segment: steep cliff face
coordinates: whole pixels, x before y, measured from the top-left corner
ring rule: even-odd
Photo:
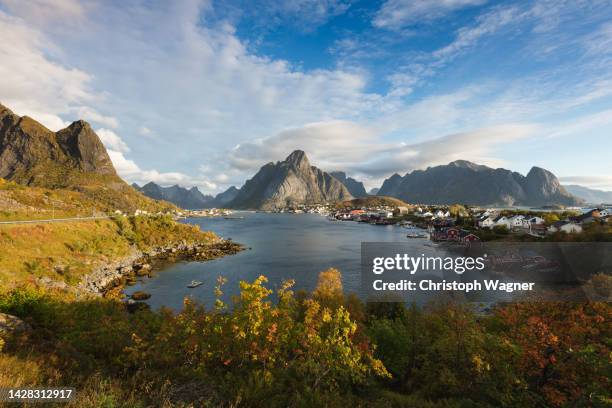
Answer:
[[[246,182],[237,195],[228,205],[233,208],[255,208],[269,210],[282,207],[301,204],[310,204],[350,199],[351,195],[345,186],[338,180],[327,173],[311,165],[304,151],[296,150],[289,155],[284,161],[264,165],[255,176]]]
[[[119,180],[111,161],[103,145],[98,137],[87,123],[83,121],[76,121],[66,128],[55,133],[27,116],[19,117],[4,106],[0,105],[0,177],[23,184],[47,187],[64,187],[68,185],[83,173],[94,175],[107,176]]]
[[[353,178],[346,176],[346,173],[339,171],[328,173],[340,181],[347,189],[353,197],[364,197],[369,196],[365,189],[363,183],[358,181]]]
[[[580,204],[581,200],[571,195],[560,185],[558,180],[551,172],[536,167],[532,168],[526,177],[516,172],[504,169],[496,169],[461,160],[446,165],[433,167],[423,170],[416,170],[402,177],[396,174],[384,182],[378,194],[393,196],[412,203],[443,204],[463,203],[473,205],[502,205],[506,206],[521,205],[527,206],[560,205],[572,206]]]
[[[147,198],[125,183],[117,174],[110,158],[104,146],[89,124],[80,120],[57,132],[52,131],[33,119],[26,116],[20,117],[4,106],[0,104],[0,178],[30,186],[78,191],[94,202],[97,209],[111,211],[117,209],[125,211],[140,209],[155,211],[172,208],[172,205],[157,203]]]
[[[396,173],[384,181],[380,189],[377,189],[377,195],[384,196],[388,196],[395,197],[399,193],[398,188],[402,181],[402,177]]]

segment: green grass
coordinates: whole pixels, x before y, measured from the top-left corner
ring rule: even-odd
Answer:
[[[72,284],[77,283],[83,275],[89,273],[97,266],[128,255],[134,247],[143,250],[153,246],[164,245],[182,241],[210,241],[216,238],[213,233],[200,231],[198,227],[177,223],[167,216],[117,217],[111,220],[105,220],[40,224],[0,225],[0,288],[6,288],[42,277],[46,277]]]

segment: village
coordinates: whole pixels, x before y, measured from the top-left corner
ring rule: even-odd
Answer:
[[[407,238],[429,238],[433,241],[444,241],[465,243],[492,239],[529,237],[535,239],[541,239],[557,234],[579,235],[592,224],[611,225],[612,208],[595,208],[584,211],[551,211],[508,209],[490,209],[457,205],[443,206],[407,205],[405,206],[383,206],[336,209],[328,209],[328,219],[334,221],[350,221],[361,222],[377,225],[396,225],[422,231],[408,233]],[[300,212],[310,212],[307,208]]]

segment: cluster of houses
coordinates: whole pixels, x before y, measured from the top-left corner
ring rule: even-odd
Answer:
[[[587,225],[594,222],[604,222],[608,223],[612,218],[612,210],[608,209],[596,208],[585,213],[579,216],[571,217],[565,220],[557,221],[548,227],[548,232],[553,233],[557,232],[576,233],[581,233],[583,230],[583,226]]]
[[[521,230],[533,234],[542,234],[546,232],[545,220],[541,217],[537,215],[526,215],[518,214],[508,216],[496,213],[492,211],[487,210],[481,213],[475,214],[475,222],[479,228],[483,228],[492,229],[496,227],[504,227],[509,231],[514,231]]]
[[[480,241],[480,238],[471,231],[451,226],[443,226],[434,224],[429,228],[430,234],[430,239],[434,241],[451,242],[455,242],[469,245],[470,244]]]
[[[509,231],[523,231],[533,235],[543,235],[547,233],[563,232],[568,233],[582,233],[584,225],[597,221],[604,222],[609,222],[611,211],[608,209],[595,208],[579,216],[569,217],[564,220],[557,221],[550,225],[546,225],[545,219],[537,215],[522,215],[520,214],[508,216],[496,213],[488,210],[474,215],[478,227],[492,229],[496,227],[504,227]]]
[[[337,211],[329,215],[329,218],[333,220],[350,221],[365,222],[380,225],[389,225],[395,223],[393,220],[394,215],[394,209],[387,207],[376,207],[378,208],[366,209],[350,209]]]

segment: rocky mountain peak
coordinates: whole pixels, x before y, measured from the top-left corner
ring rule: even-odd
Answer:
[[[340,181],[329,174],[311,165],[305,153],[299,149],[289,155],[285,160],[272,165],[268,164],[262,167],[253,178],[248,180],[228,206],[235,208],[257,209],[274,209],[303,204],[311,204],[350,199],[352,197],[349,191]]]
[[[311,166],[305,152],[301,150],[295,150],[286,158],[284,162],[290,166],[300,171],[307,171]]]
[[[61,130],[56,133],[57,141],[65,152],[77,161],[84,171],[93,172],[100,174],[112,175],[116,174],[114,168],[106,150],[99,138],[88,123],[82,119],[74,122],[66,128]]]
[[[496,169],[462,160],[458,160],[447,165],[431,167],[423,171],[415,171],[402,177],[395,174],[384,182],[378,194],[396,197],[408,202],[431,204],[453,204],[458,203],[476,205],[514,205],[537,206],[557,204],[571,206],[579,204],[580,200],[570,194],[561,186],[555,175],[544,169],[537,167],[532,168],[527,176],[501,168]],[[468,169],[473,171],[464,171]]]
[[[475,171],[479,171],[489,169],[489,167],[483,165],[479,165],[475,163],[465,160],[456,160],[450,163],[449,162],[449,166],[453,166],[455,167],[469,169]]]

